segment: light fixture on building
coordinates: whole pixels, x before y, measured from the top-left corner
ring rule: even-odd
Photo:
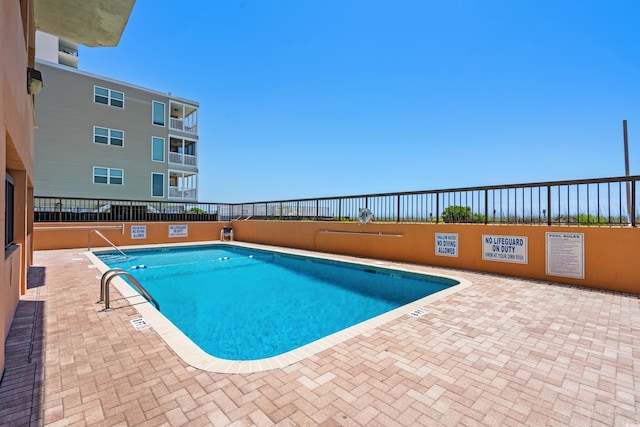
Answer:
[[[30,95],[35,95],[40,92],[43,86],[43,82],[41,72],[33,68],[27,68],[27,90]]]

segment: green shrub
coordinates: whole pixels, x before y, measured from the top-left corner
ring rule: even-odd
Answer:
[[[470,207],[466,206],[459,206],[453,205],[445,208],[442,214],[442,220],[446,223],[485,223],[485,216],[477,213],[473,213]]]
[[[581,213],[583,214],[578,214],[576,219],[578,224],[583,225],[601,225],[607,224],[607,222],[604,217],[599,217],[589,214],[585,214]]]

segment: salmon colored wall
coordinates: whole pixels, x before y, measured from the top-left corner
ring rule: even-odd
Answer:
[[[23,260],[22,267],[19,269],[17,274],[20,286],[20,294],[25,294],[27,287],[27,274],[29,266],[28,261],[30,256],[27,252],[30,247],[27,240],[28,226],[27,222],[28,220],[28,203],[27,199],[29,191],[27,187],[28,183],[26,171],[16,170],[11,170],[10,173],[15,182],[14,189],[14,201],[15,211],[23,213],[14,216],[14,240],[15,244],[20,245],[21,253],[20,259]]]
[[[16,244],[5,250],[4,262],[0,264],[0,276],[2,280],[0,287],[0,374],[5,368],[5,343],[19,299],[22,287],[26,289],[26,276],[31,256],[28,235],[30,217],[27,208],[27,197],[33,184],[34,131],[35,127],[33,99],[27,92],[26,84],[27,68],[32,64],[35,40],[35,25],[32,18],[33,6],[32,0],[11,1],[0,1],[0,59],[0,138],[0,173],[4,178],[6,171],[11,174],[15,182],[14,203],[14,236]],[[4,242],[6,221],[5,210],[5,185],[0,187],[0,234]]]
[[[457,268],[557,282],[640,294],[640,228],[515,226],[432,224],[394,224],[372,223],[361,225],[353,223],[296,222],[288,221],[233,221],[235,240],[390,260]],[[546,232],[584,233],[584,279],[552,276],[546,274]],[[482,260],[482,234],[528,237],[528,263],[523,264]],[[458,233],[458,257],[435,256],[435,233]],[[353,232],[359,234],[325,234],[325,230]],[[404,236],[400,237],[369,235],[360,233],[379,233]]]
[[[89,233],[91,229],[96,229],[116,246],[159,244],[219,240],[221,229],[228,223],[218,222],[153,222],[144,224],[135,223],[39,223],[34,226],[33,245],[35,250],[79,248],[87,248],[89,241]],[[169,237],[169,225],[187,225],[187,237]],[[146,239],[131,239],[131,226],[146,225]],[[91,233],[91,248],[100,247],[110,247],[97,233]],[[114,226],[124,226],[124,233],[119,229],[113,229]]]
[[[430,224],[394,224],[372,223],[361,225],[356,223],[296,221],[232,221],[235,240],[270,245],[388,260],[464,269],[640,294],[640,228],[513,226]],[[582,233],[584,237],[584,279],[546,275],[546,232]],[[228,223],[188,223],[190,235],[186,238],[168,239],[168,223],[149,223],[147,231],[148,237],[145,241],[130,239],[130,227],[139,223],[125,223],[125,235],[119,230],[101,230],[116,246],[218,240],[222,228]],[[482,255],[482,235],[524,236],[528,237],[528,263],[521,264],[483,260]],[[34,235],[35,249],[74,248],[87,246],[88,229],[43,231],[44,227],[59,228],[78,224],[58,223],[54,224],[37,224]],[[435,233],[458,233],[458,257],[435,256]],[[92,236],[92,247],[107,245],[97,236]]]
[[[7,309],[4,313],[2,321],[5,326],[4,337],[8,335],[14,314],[19,301],[20,296],[21,248],[16,245],[5,253],[5,258],[2,282],[3,289],[2,290],[3,299],[2,303]]]

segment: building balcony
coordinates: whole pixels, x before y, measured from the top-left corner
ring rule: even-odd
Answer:
[[[59,40],[58,63],[61,64],[76,68],[78,67],[78,43],[73,42],[65,39],[60,38]]]
[[[198,108],[194,106],[171,100],[170,102],[169,113],[170,111],[169,130],[178,131],[193,135],[198,135]]]
[[[197,174],[191,172],[179,171],[174,170],[169,172],[169,192],[168,197],[170,200],[197,201]]]
[[[169,153],[169,164],[180,165],[191,167],[197,167],[197,161],[196,148],[197,144],[195,140],[192,140],[174,136],[170,136]]]

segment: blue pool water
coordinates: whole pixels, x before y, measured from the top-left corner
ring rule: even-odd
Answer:
[[[237,247],[230,245],[211,245],[213,246],[128,251],[129,259],[125,260],[113,253],[95,253],[109,267],[120,267],[130,272],[158,302],[163,314],[206,352],[216,357],[231,360],[253,360],[276,356],[456,284],[455,280],[386,269]]]

